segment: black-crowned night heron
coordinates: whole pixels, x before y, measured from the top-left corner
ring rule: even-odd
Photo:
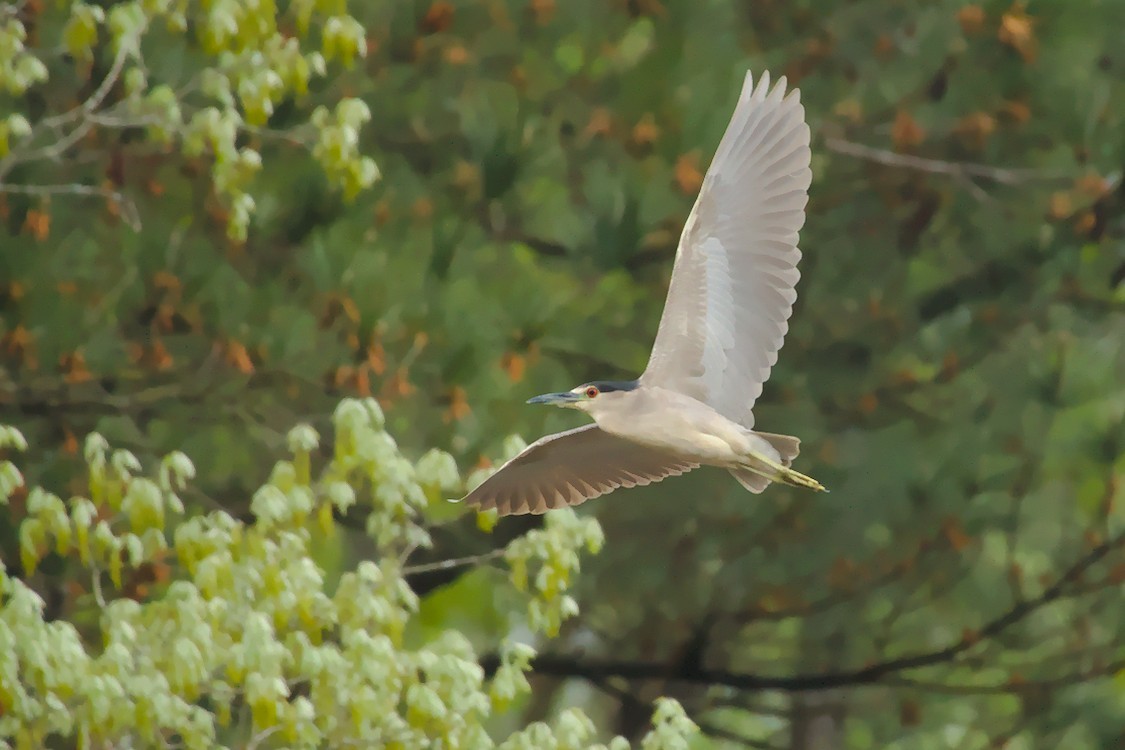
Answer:
[[[536,396],[527,403],[551,404],[588,413],[596,423],[540,438],[463,498],[469,505],[506,514],[538,513],[580,503],[618,488],[644,485],[706,465],[726,468],[749,492],[760,493],[773,481],[824,491],[822,484],[788,467],[799,452],[799,438],[753,431],[753,408],[781,348],[796,295],[799,231],[803,225],[810,181],[810,133],[796,89],[787,95],[784,77],[770,90],[768,73],[755,84],[748,73],[735,110],[680,239],[667,299],[647,368],[637,381],[594,381],[565,392]]]

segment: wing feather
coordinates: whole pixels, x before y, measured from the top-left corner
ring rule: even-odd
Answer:
[[[650,360],[641,381],[692,395],[748,428],[753,426],[752,410],[781,348],[796,295],[799,232],[803,225],[811,176],[809,131],[797,90],[787,93],[784,77],[771,90],[767,73],[756,84],[748,74],[737,106],[707,174],[680,241],[667,300]]]
[[[531,513],[537,514],[569,505],[576,505],[621,487],[632,487],[660,481],[669,476],[685,473],[699,466],[609,434],[591,424],[576,429],[547,436],[530,445],[467,495],[463,501],[482,510],[496,508],[502,515]]]

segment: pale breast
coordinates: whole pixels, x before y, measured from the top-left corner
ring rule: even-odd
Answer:
[[[708,406],[688,396],[663,389],[648,389],[639,393],[635,391],[617,407],[597,414],[596,421],[603,430],[649,447],[683,457],[690,457],[701,463],[726,466],[745,454],[748,448],[747,438],[743,429]]]

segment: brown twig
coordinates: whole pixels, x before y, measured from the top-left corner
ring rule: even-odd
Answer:
[[[996,167],[972,162],[947,161],[904,154],[860,144],[834,137],[826,137],[823,142],[827,149],[833,152],[888,166],[897,167],[969,180],[980,179],[1006,185],[1016,185],[1029,182],[1066,183],[1075,179],[1075,175],[1064,172],[1037,169]]]

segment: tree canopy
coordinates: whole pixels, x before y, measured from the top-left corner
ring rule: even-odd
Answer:
[[[4,424],[0,516],[0,740],[31,748],[50,743],[277,747],[361,745],[559,747],[957,748],[1110,747],[1125,740],[1125,497],[1125,187],[1125,60],[1120,49],[1125,3],[832,0],[488,0],[0,2],[0,424]],[[786,344],[756,411],[758,427],[803,438],[798,467],[831,487],[826,497],[779,486],[751,497],[721,472],[701,472],[540,519],[479,518],[447,503],[527,438],[577,424],[572,415],[523,405],[528,396],[595,379],[635,377],[645,365],[682,226],[747,70],[784,75],[800,90],[813,133],[813,174],[798,301]]]

